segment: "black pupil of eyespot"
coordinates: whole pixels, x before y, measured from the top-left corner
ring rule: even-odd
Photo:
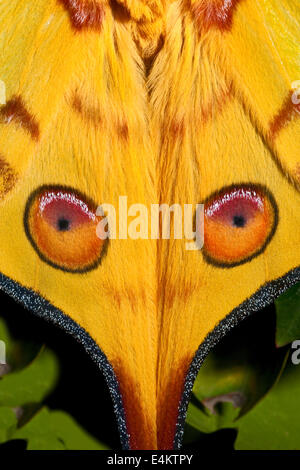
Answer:
[[[235,215],[233,218],[233,225],[236,227],[241,228],[245,226],[246,224],[246,220],[244,216],[240,215]]]
[[[70,221],[63,217],[61,217],[60,219],[59,217],[57,224],[59,232],[60,231],[65,231],[69,230],[70,226]]]

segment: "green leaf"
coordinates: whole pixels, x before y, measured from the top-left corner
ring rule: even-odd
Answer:
[[[0,406],[5,406],[18,407],[30,403],[39,403],[54,389],[58,375],[58,362],[55,355],[48,349],[44,348],[43,347],[32,363],[23,369],[18,371],[15,371],[4,376],[0,381]]]
[[[65,450],[65,446],[60,440],[52,426],[49,410],[46,408],[44,408],[39,412],[24,426],[16,431],[13,436],[14,439],[22,439],[26,440],[28,444],[27,447],[28,450]]]
[[[218,403],[218,404],[213,412],[206,409],[202,409],[198,406],[193,403],[190,403],[187,424],[191,426],[196,429],[202,433],[211,433],[221,429],[230,428],[234,427],[233,422],[237,417],[241,409],[234,407],[233,403],[228,402]]]
[[[78,425],[74,419],[66,413],[61,411],[52,411],[44,407],[24,426],[17,431],[13,436],[14,439],[23,439],[28,441],[28,450],[104,450],[109,448],[98,441]]]
[[[280,347],[290,343],[295,340],[300,339],[300,283],[291,288],[284,294],[275,301],[277,317],[276,344]]]
[[[10,351],[11,342],[11,338],[9,332],[9,331],[4,320],[0,318],[0,372],[0,378],[4,375],[10,371],[10,367],[7,362],[8,362],[8,358]]]
[[[8,366],[8,370],[18,370],[23,368],[26,366],[35,358],[42,346],[42,344],[38,344],[34,342],[30,341],[25,342],[20,340],[16,338],[12,335],[8,326],[4,319],[0,317],[0,340],[5,343],[6,355],[6,359]]]
[[[53,411],[50,416],[52,425],[57,435],[64,443],[66,449],[71,450],[105,450],[109,448],[101,443],[93,437],[86,431],[78,425],[78,424],[71,416],[64,412],[60,411]]]
[[[290,362],[280,380],[263,400],[247,414],[236,422],[236,426],[239,430],[237,439],[234,447],[239,450],[300,450],[300,408],[299,404],[300,390],[300,366],[294,366]]]
[[[0,407],[0,443],[6,442],[6,441],[10,439],[11,436],[15,430],[17,425],[17,420],[15,412],[10,408],[8,407]]]
[[[0,317],[0,340],[4,341],[8,347],[9,344],[11,344],[11,337],[9,333],[9,331],[6,324],[4,320]]]
[[[223,402],[226,395],[241,408],[241,414],[245,413],[263,397],[273,385],[281,372],[288,353],[286,348],[278,350],[275,346],[275,312],[272,308],[255,315],[230,333],[208,356],[200,370],[194,385],[193,394],[202,404],[207,405],[211,399],[220,396]]]
[[[27,449],[32,450],[101,450],[109,448],[97,440],[85,430],[69,415],[62,411],[51,411],[47,408],[42,406],[43,401],[54,389],[58,377],[59,367],[57,358],[52,351],[35,342],[22,340],[12,335],[5,321],[0,318],[0,340],[5,342],[8,366],[2,369],[3,375],[0,379],[0,443],[15,439],[27,440]]]
[[[237,428],[237,419],[245,414],[253,407],[267,394],[281,374],[288,356],[288,348],[277,349],[275,343],[275,336],[276,318],[275,309],[271,307],[254,315],[236,328],[209,354],[200,370],[195,382],[193,390],[193,396],[188,408],[186,424],[187,440],[202,440],[201,433],[212,433],[221,429]],[[198,436],[191,432],[191,427],[198,430]]]

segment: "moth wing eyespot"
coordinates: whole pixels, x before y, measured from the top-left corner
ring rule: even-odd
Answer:
[[[227,187],[209,197],[205,202],[204,242],[203,253],[206,262],[221,267],[233,267],[248,262],[263,252],[275,233],[278,222],[278,208],[274,197],[264,186],[252,184],[241,184]]]
[[[25,232],[32,246],[42,260],[53,267],[67,272],[80,273],[92,270],[100,264],[107,240],[99,238],[97,234],[97,226],[102,217],[96,215],[96,205],[79,192],[71,188],[56,186],[44,186],[39,188],[31,194],[27,202],[24,215]]]

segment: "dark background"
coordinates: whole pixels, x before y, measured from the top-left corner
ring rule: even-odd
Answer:
[[[80,344],[62,331],[43,320],[36,317],[1,291],[0,294],[0,316],[4,318],[12,334],[16,338],[39,346],[44,343],[55,352],[60,362],[60,377],[56,388],[44,403],[49,408],[63,410],[72,415],[79,424],[90,433],[114,450],[121,450],[120,443],[111,400],[109,392],[101,372],[85,352]],[[218,349],[226,355],[229,348],[232,352],[233,344],[247,343],[252,350],[253,354],[261,354],[261,343],[268,351],[273,341],[272,350],[274,346],[275,320],[274,305],[269,307],[245,320],[220,343]],[[211,434],[203,435],[194,442],[185,444],[184,448],[190,451],[199,449],[225,451],[233,451],[236,431],[232,429],[226,429]],[[26,449],[26,441],[11,441],[5,444],[0,445],[0,450]]]

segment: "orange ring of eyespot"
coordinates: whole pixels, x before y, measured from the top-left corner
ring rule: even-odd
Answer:
[[[42,260],[54,267],[69,272],[85,272],[94,268],[100,263],[107,240],[98,237],[96,232],[97,226],[102,217],[96,216],[96,207],[78,192],[69,188],[59,187],[41,187],[30,196],[26,206],[24,218],[25,231],[31,243]]]
[[[239,265],[249,261],[263,252],[274,234],[278,223],[278,210],[274,197],[263,187],[259,185],[249,184],[227,187],[208,198],[204,205],[204,241],[203,254],[207,262],[222,267],[231,267]]]

